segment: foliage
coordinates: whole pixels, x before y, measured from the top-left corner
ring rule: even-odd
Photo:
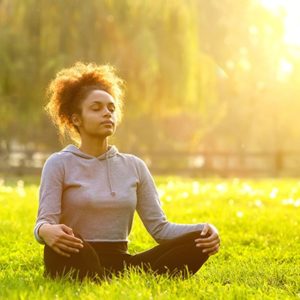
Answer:
[[[172,177],[160,177],[156,179],[164,210],[168,216],[169,220],[180,223],[196,223],[206,221],[214,224],[219,228],[222,241],[220,253],[210,259],[196,275],[184,281],[168,279],[162,276],[156,278],[146,274],[139,275],[133,270],[125,274],[123,278],[114,278],[112,282],[99,285],[86,281],[81,283],[64,280],[51,281],[43,278],[42,247],[33,240],[32,230],[35,220],[37,205],[37,185],[30,180],[5,182],[1,181],[0,192],[0,299],[72,299],[76,297],[83,299],[251,299],[298,299],[300,294],[299,284],[300,280],[300,272],[298,266],[300,262],[299,218],[300,200],[300,182],[296,180],[262,180],[258,181],[233,179],[229,180],[211,179],[188,179]],[[134,253],[145,250],[155,244],[137,217],[130,238],[130,252]]]
[[[58,1],[46,0],[1,0],[0,5],[0,57],[1,61],[0,76],[0,138],[10,144],[15,139],[23,143],[34,142],[34,148],[58,148],[55,131],[43,113],[44,95],[47,84],[57,71],[79,60],[114,64],[127,83],[127,92],[124,121],[115,138],[125,151],[162,150],[170,148],[177,150],[208,148],[243,151],[262,150],[280,151],[299,149],[299,132],[297,122],[299,111],[299,46],[291,46],[284,42],[285,31],[284,20],[290,16],[283,11],[277,14],[265,8],[259,0],[227,1],[181,0],[164,1],[126,0],[83,1],[73,0]]]
[[[49,81],[60,68],[68,66],[79,60],[100,63],[108,63],[115,65],[127,83],[127,110],[128,118],[124,120],[124,127],[118,137],[127,149],[132,147],[136,138],[142,141],[141,146],[152,144],[154,139],[167,144],[174,141],[173,134],[181,132],[183,138],[191,139],[196,133],[199,126],[194,126],[193,130],[178,124],[161,131],[161,136],[152,137],[149,133],[160,130],[164,122],[169,123],[173,120],[191,119],[197,125],[199,116],[210,115],[211,120],[217,116],[212,110],[217,102],[218,96],[214,88],[216,76],[213,72],[215,65],[200,51],[197,31],[196,16],[191,18],[192,4],[186,4],[181,1],[100,1],[43,1],[29,0],[25,1],[1,1],[0,12],[2,16],[0,23],[0,50],[4,59],[0,74],[1,115],[6,119],[0,126],[0,133],[9,141],[12,130],[14,137],[24,142],[29,139],[46,144],[53,143],[54,139],[49,139],[49,134],[54,137],[53,128],[49,127],[42,110],[45,89]],[[202,80],[204,69],[208,75]],[[141,124],[144,128],[144,133],[140,132]],[[211,87],[206,87],[207,82],[211,82]]]

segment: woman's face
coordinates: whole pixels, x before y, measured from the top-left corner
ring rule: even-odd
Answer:
[[[85,99],[81,102],[81,114],[79,115],[73,114],[73,122],[78,128],[81,136],[84,134],[93,137],[105,138],[105,137],[110,136],[115,132],[117,119],[115,109],[115,103],[114,99],[111,95],[106,92],[102,90],[92,90]]]

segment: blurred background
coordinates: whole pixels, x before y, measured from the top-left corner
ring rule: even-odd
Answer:
[[[126,80],[125,108],[123,121],[111,143],[116,144],[120,151],[132,153],[144,158],[154,173],[206,176],[300,176],[300,170],[300,2],[296,0],[138,0],[0,0],[0,172],[22,174],[39,173],[44,161],[50,153],[62,148],[55,129],[44,112],[46,86],[58,71],[79,61],[101,64],[110,63],[116,67],[120,76]]]

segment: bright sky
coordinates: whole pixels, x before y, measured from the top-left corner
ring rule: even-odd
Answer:
[[[300,46],[300,0],[260,0],[263,6],[275,12],[280,10],[284,10],[285,14],[285,36],[284,41],[288,44]]]

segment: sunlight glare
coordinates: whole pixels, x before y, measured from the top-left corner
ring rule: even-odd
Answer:
[[[167,202],[171,202],[172,200],[172,196],[168,195],[167,197],[166,195],[166,200]]]
[[[195,196],[196,195],[200,193],[200,184],[196,181],[195,180],[192,184],[192,192]]]
[[[285,19],[284,23],[285,27],[285,33],[284,40],[286,44],[295,45],[300,46],[300,34],[299,30],[300,26],[300,0],[260,0],[261,4],[268,9],[275,12],[278,12],[282,10],[285,12]]]
[[[256,199],[254,203],[256,207],[262,207],[263,206],[263,202],[259,199]]]
[[[237,213],[236,214],[238,218],[243,218],[244,217],[244,213],[241,211],[237,211]]]
[[[280,202],[284,205],[290,205],[298,208],[299,206],[300,208],[300,199],[295,199],[295,200],[292,198],[286,198],[288,199],[284,199]]]
[[[225,193],[227,190],[227,186],[225,184],[221,183],[217,185],[216,186],[216,190],[221,193]]]
[[[159,194],[159,198],[160,198],[164,197],[165,193],[165,192],[163,188],[157,188],[158,194]]]
[[[269,195],[271,199],[275,199],[277,197],[278,189],[279,188],[273,188],[271,192],[270,191],[270,195]]]
[[[187,192],[182,192],[181,197],[186,199],[187,198],[189,197],[189,193]]]
[[[278,79],[281,80],[283,80],[287,78],[293,71],[293,66],[289,61],[284,58],[282,58],[279,63],[278,75]]]

